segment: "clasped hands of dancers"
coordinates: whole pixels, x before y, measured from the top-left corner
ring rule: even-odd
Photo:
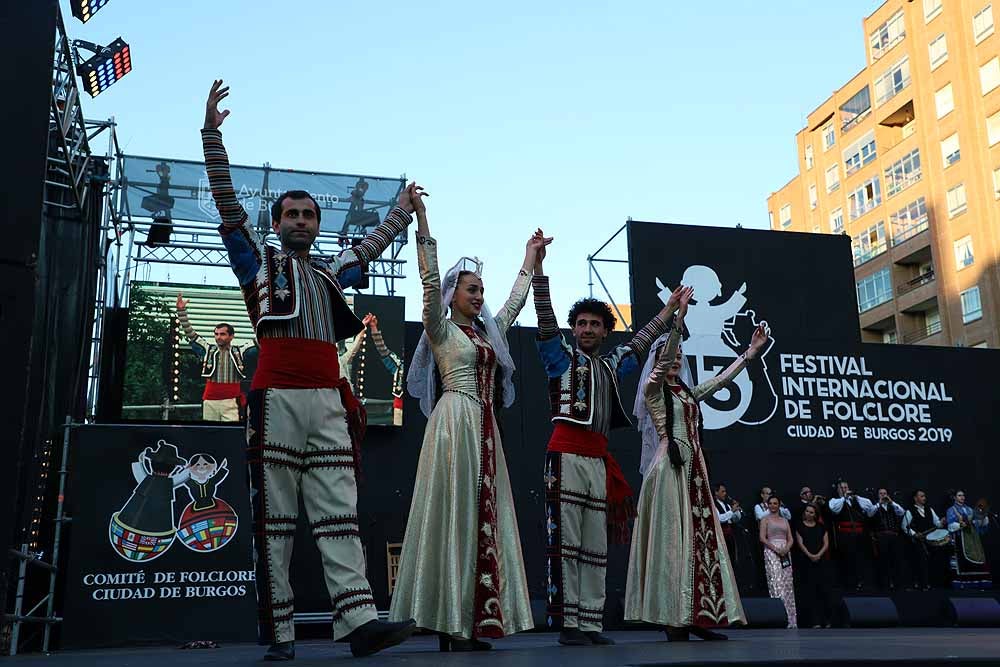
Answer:
[[[537,349],[549,383],[553,429],[545,457],[547,618],[564,646],[614,644],[602,631],[608,539],[627,544],[633,518],[625,618],[665,626],[669,640],[726,638],[708,629],[745,621],[702,455],[701,401],[729,383],[767,342],[768,331],[758,327],[747,351],[718,376],[690,388],[682,377],[681,331],[693,288],[677,287],[662,310],[628,342],[602,353],[602,346],[616,320],[606,302],[581,298],[569,312],[574,345],[562,334],[551,304],[543,262],[552,239],[538,230],[527,240],[524,261],[505,304],[494,314],[485,303],[481,261],[464,257],[440,275],[436,241],[430,234],[422,187],[412,183],[400,192],[397,205],[362,242],[330,258],[309,252],[319,232],[321,209],[307,191],[287,191],[271,206],[272,228],[281,246],[264,243],[236,196],[219,127],[231,112],[218,108],[230,91],[219,79],[211,86],[202,135],[207,174],[222,223],[219,228],[261,347],[248,403],[247,454],[252,483],[260,638],[269,660],[294,659],[293,599],[288,574],[300,492],[322,560],[333,609],[333,639],[349,641],[353,655],[368,655],[403,641],[418,627],[437,632],[442,650],[488,650],[491,640],[534,627],[511,487],[494,406],[514,403],[513,363],[505,336],[532,291],[538,320]],[[344,299],[343,290],[359,283],[366,269],[411,222],[414,215],[425,328],[407,375],[407,387],[428,417],[388,622],[379,620],[365,570],[357,513],[357,473],[364,430],[364,413],[340,373],[336,343],[364,329]],[[607,446],[609,430],[633,425],[620,398],[619,380],[645,363],[635,410],[643,436],[645,478],[637,501]]]

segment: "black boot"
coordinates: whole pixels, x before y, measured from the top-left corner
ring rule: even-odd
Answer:
[[[488,651],[492,649],[492,645],[488,643],[474,638],[468,639],[457,637],[448,637],[450,646],[448,650],[456,652]]]
[[[604,635],[598,631],[588,631],[583,633],[589,640],[592,645],[614,645],[616,642],[612,639]]]
[[[357,628],[348,635],[352,654],[356,657],[371,655],[384,649],[398,644],[407,639],[417,627],[413,619],[400,622],[389,622],[377,620],[373,620]]]
[[[269,661],[286,661],[293,660],[295,656],[294,641],[273,643],[266,652],[263,659]]]
[[[576,627],[564,628],[561,632],[558,641],[561,644],[567,646],[587,646],[591,645],[591,640],[581,631]]]
[[[668,641],[670,642],[689,641],[689,628],[685,627],[680,627],[666,626],[665,631]]]
[[[696,626],[689,627],[689,633],[705,641],[719,641],[728,639],[727,635],[709,630],[709,629]]]

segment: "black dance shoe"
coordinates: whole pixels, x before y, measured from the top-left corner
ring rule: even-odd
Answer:
[[[417,629],[414,619],[400,622],[389,622],[378,620],[372,620],[357,628],[348,635],[352,654],[356,657],[368,656],[405,641]]]
[[[669,642],[689,641],[689,628],[685,627],[678,627],[668,626],[664,629]]]
[[[295,659],[294,641],[287,641],[272,644],[265,653],[263,659],[267,661],[289,661]]]
[[[559,644],[567,646],[590,646],[593,642],[578,628],[572,627],[570,628],[564,628],[561,632],[558,640]]]
[[[612,639],[604,635],[598,631],[588,631],[583,633],[592,645],[615,645],[616,642]]]
[[[492,649],[492,645],[486,642],[476,639],[466,639],[443,634],[439,634],[439,650],[442,652],[459,652],[488,651]]]
[[[689,633],[705,641],[721,641],[729,639],[727,635],[704,628],[696,626],[689,627]]]

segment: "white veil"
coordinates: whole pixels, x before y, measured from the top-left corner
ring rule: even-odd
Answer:
[[[428,418],[434,408],[436,387],[435,378],[436,363],[427,333],[423,332],[407,373],[407,391],[413,397],[419,399],[421,410]],[[503,407],[508,407],[514,402],[515,392],[512,378],[515,367],[509,351],[509,347],[506,337],[501,333],[489,308],[485,301],[480,316],[487,330],[481,332],[489,341],[496,356],[503,387]],[[477,258],[463,257],[445,273],[441,283],[442,316],[446,316],[456,289],[459,275],[463,271],[470,271],[481,278],[482,270],[482,262]]]
[[[663,334],[652,344],[642,371],[635,400],[633,413],[638,419],[638,429],[641,436],[642,446],[639,471],[644,478],[659,447],[659,437],[645,403],[644,388],[649,378],[659,350],[665,345],[670,334],[670,330]],[[686,356],[682,356],[681,367],[679,374],[680,378],[690,388],[694,382]],[[672,409],[669,404],[666,409]]]

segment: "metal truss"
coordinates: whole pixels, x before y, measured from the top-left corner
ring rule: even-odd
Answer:
[[[60,11],[57,17],[57,25],[53,65],[52,88],[49,123],[49,140],[44,197],[44,204],[48,207],[82,212],[87,194],[87,179],[91,157],[87,131],[80,102],[80,90],[76,83],[75,64]]]
[[[634,331],[632,320],[625,318],[618,306],[619,301],[612,296],[597,268],[596,262],[629,265],[629,260],[598,257],[627,227],[628,222],[626,222],[592,254],[588,255],[587,259],[589,270],[589,279],[590,297],[594,297],[594,278],[596,277],[619,321],[625,324],[625,331]]]

